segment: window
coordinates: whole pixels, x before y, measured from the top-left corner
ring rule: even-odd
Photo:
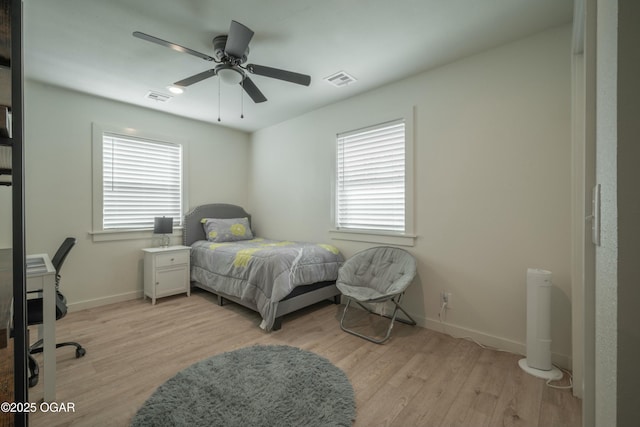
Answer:
[[[336,184],[335,221],[337,230],[362,230],[400,234],[407,233],[406,196],[406,163],[405,120],[397,120],[337,135]]]
[[[160,216],[173,217],[175,226],[180,226],[182,222],[183,202],[183,146],[177,143],[167,142],[110,130],[106,131],[94,124],[94,233],[140,230],[153,228],[154,217]]]

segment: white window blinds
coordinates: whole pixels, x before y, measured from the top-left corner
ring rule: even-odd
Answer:
[[[154,217],[161,216],[172,217],[176,226],[182,223],[182,145],[135,138],[116,134],[103,133],[103,229],[136,229],[153,228]]]
[[[395,232],[405,232],[405,124],[404,119],[337,135],[336,225],[337,229],[350,229],[377,230]]]

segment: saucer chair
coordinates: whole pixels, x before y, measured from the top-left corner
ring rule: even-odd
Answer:
[[[409,252],[399,248],[383,246],[363,250],[347,260],[340,268],[336,285],[347,300],[340,322],[340,327],[344,331],[375,343],[382,344],[390,338],[395,320],[412,325],[416,325],[415,320],[399,305],[406,289],[411,283],[416,275],[416,260]],[[376,315],[370,306],[374,304],[379,304],[391,302],[395,305],[391,316],[383,316],[391,319],[384,338],[377,338],[363,334],[346,327],[344,323],[345,317],[352,301],[356,303],[369,312]],[[398,311],[402,311],[408,320],[397,317]]]

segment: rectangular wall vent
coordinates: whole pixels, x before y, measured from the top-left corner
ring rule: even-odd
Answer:
[[[167,102],[173,97],[170,95],[152,91],[149,91],[146,96],[147,99],[149,99],[160,102]]]
[[[329,76],[324,78],[324,80],[333,85],[337,87],[341,87],[346,86],[355,82],[357,82],[355,78],[344,71],[340,71]]]

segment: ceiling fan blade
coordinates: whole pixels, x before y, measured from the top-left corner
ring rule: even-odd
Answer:
[[[267,99],[257,87],[254,83],[249,77],[245,77],[243,81],[240,83],[245,91],[252,99],[255,103],[259,103],[267,101]]]
[[[311,80],[310,76],[302,74],[270,67],[252,64],[248,64],[246,68],[250,73],[263,76],[277,79],[306,86],[309,86]]]
[[[133,36],[144,40],[158,44],[162,46],[168,47],[176,51],[186,53],[200,58],[209,61],[213,61],[217,62],[214,58],[210,56],[196,51],[180,45],[170,42],[158,38],[138,31],[133,32]]]
[[[179,81],[174,83],[174,85],[179,86],[186,87],[203,80],[216,75],[215,69],[210,69]]]
[[[236,58],[242,58],[246,51],[250,41],[254,34],[252,30],[240,23],[232,20],[227,38],[225,49],[225,53]]]

